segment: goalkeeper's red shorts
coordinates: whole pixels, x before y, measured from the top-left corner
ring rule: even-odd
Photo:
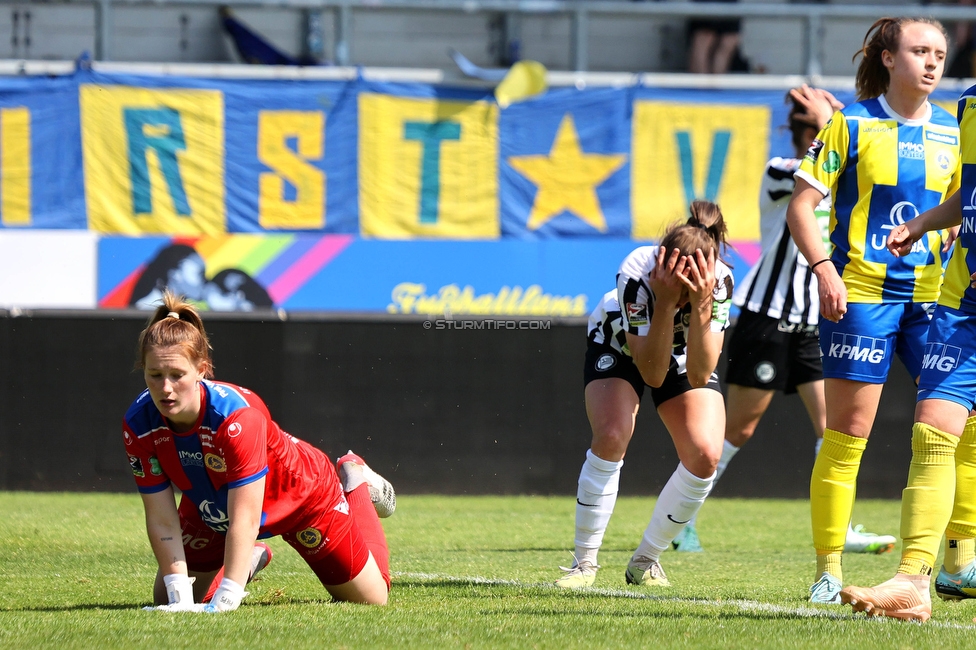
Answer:
[[[325,503],[319,508],[302,517],[308,524],[299,530],[285,533],[281,537],[292,546],[306,562],[324,585],[331,586],[343,584],[357,576],[365,566],[369,556],[369,551],[349,511],[348,503],[344,496],[338,505],[330,507]],[[212,530],[200,518],[197,508],[189,499],[182,498],[179,509],[183,543],[188,569],[193,572],[206,573],[219,570],[224,562],[225,535]]]

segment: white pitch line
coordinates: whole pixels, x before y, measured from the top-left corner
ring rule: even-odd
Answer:
[[[872,623],[904,624],[904,622],[882,617],[860,617],[849,611],[840,612],[810,607],[789,607],[749,600],[734,599],[730,600],[715,600],[692,598],[671,597],[632,590],[597,588],[586,588],[578,591],[582,594],[591,594],[617,598],[693,604],[711,607],[733,607],[745,612],[760,612],[792,616],[800,618],[823,618],[837,620],[850,620],[855,619],[866,620]],[[432,573],[392,572],[393,577],[410,578],[424,580],[441,580],[478,585],[529,588],[558,589],[551,583],[524,583],[519,581],[470,576],[456,576]],[[925,625],[947,629],[976,630],[976,625],[966,625],[942,621],[934,621],[930,619]]]

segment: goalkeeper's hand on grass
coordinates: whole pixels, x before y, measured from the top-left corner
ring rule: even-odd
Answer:
[[[163,577],[163,581],[167,594],[168,604],[155,607],[146,607],[145,610],[150,611],[181,612],[204,612],[204,604],[194,604],[192,584],[195,581],[184,574],[171,574]]]
[[[188,612],[214,614],[222,612],[231,612],[240,607],[242,601],[247,594],[244,588],[229,578],[224,578],[221,582],[209,603],[193,603],[193,581],[186,576],[178,574],[163,577],[163,582],[166,586],[166,593],[170,604],[144,608],[149,611],[166,612]]]
[[[154,607],[145,607],[144,609],[148,611],[177,612],[188,612],[201,613],[207,610],[206,609],[207,605],[201,604],[187,603],[189,604],[162,605]]]
[[[203,611],[210,613],[216,613],[232,611],[238,608],[243,598],[248,594],[241,585],[228,578],[224,577],[213,596],[210,602],[203,606]]]
[[[192,594],[192,579],[182,573],[164,576],[164,583],[166,587],[169,604],[143,608],[149,611],[178,612],[209,613],[218,613],[236,610],[247,593],[241,585],[225,577],[221,582],[209,603],[194,604]]]

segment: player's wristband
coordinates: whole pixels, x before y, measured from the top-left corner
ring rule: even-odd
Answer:
[[[172,574],[162,577],[166,590],[169,605],[189,605],[193,604],[193,591],[192,586],[193,580],[189,578],[186,574]]]
[[[818,265],[822,264],[831,260],[832,259],[828,257],[820,260],[809,267],[811,271],[815,269]]]
[[[223,612],[236,610],[239,606],[242,600],[247,594],[243,586],[228,578],[224,577],[213,596],[205,611]]]

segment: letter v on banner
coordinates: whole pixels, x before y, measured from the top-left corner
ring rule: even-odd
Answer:
[[[755,198],[759,193],[768,152],[771,112],[767,105],[705,105],[638,99],[634,103],[631,138],[631,234],[636,240],[657,240],[669,224],[687,218],[689,203],[697,198],[713,201],[721,205],[729,230],[729,240],[741,242],[758,242],[760,233],[758,203]]]
[[[728,152],[731,135],[729,131],[714,131],[705,185],[703,194],[696,192],[694,185],[694,159],[690,133],[686,131],[679,131],[675,133],[681,165],[682,185],[684,189],[686,199],[689,205],[694,199],[703,198],[712,202],[716,202]]]

